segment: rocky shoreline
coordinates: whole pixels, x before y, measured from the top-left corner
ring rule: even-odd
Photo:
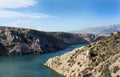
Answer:
[[[106,37],[99,41],[95,42],[91,44],[90,45],[75,49],[60,56],[57,56],[53,58],[50,58],[44,65],[61,74],[66,77],[119,77],[120,75],[120,34],[119,32],[116,34],[111,34],[111,36]]]

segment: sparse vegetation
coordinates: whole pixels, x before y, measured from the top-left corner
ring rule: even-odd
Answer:
[[[118,66],[114,66],[112,70],[114,74],[115,73],[118,72],[120,69]]]
[[[120,68],[118,67],[120,64],[120,60],[117,59],[120,57],[120,41],[119,43],[120,37],[120,33],[118,32],[117,34],[113,34],[110,36],[106,37],[101,40],[86,46],[87,47],[79,48],[78,48],[76,52],[76,49],[63,56],[62,55],[58,58],[62,58],[61,62],[62,64],[57,68],[53,68],[54,66],[58,66],[56,65],[52,65],[52,68],[57,71],[57,70],[61,71],[62,71],[63,76],[64,75],[66,75],[66,72],[65,74],[63,73],[67,71],[64,71],[65,69],[69,69],[69,71],[68,70],[67,75],[69,77],[119,77],[120,75],[119,73],[118,75],[118,71],[120,71]],[[118,60],[117,65],[113,67],[112,64],[113,64],[117,61],[115,60]],[[64,69],[64,70],[63,70],[59,70],[59,67],[64,67]],[[68,66],[64,65],[63,64],[66,63],[67,61]],[[55,60],[53,57],[52,62],[56,61]],[[74,71],[74,74],[73,71],[70,71],[71,70],[76,70],[78,71]],[[64,57],[66,57],[67,55],[67,59],[64,59]],[[116,74],[117,72],[117,75],[112,75],[115,74]],[[47,63],[49,63],[48,61]],[[76,75],[77,73],[77,76]]]

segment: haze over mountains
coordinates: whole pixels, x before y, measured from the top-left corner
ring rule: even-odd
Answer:
[[[103,35],[108,35],[114,32],[120,31],[120,24],[116,24],[118,25],[111,25],[107,26],[95,27],[91,27],[83,29],[77,31],[73,31],[73,33],[84,33],[88,34],[89,33]]]

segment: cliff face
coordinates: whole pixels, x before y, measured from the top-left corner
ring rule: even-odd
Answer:
[[[101,40],[97,42],[91,44],[87,46],[75,49],[74,50],[64,54],[60,56],[57,56],[53,58],[50,58],[44,65],[50,68],[63,75],[67,77],[119,77],[120,75],[120,33],[116,33],[118,34],[112,34],[111,36],[104,38]]]
[[[36,53],[43,53],[48,52],[55,51],[66,48],[68,45],[66,44],[62,41],[56,38],[51,35],[47,34],[49,33],[34,30],[26,29],[16,28],[12,28],[0,27],[0,55],[19,55],[23,54]]]
[[[39,53],[43,53],[57,51],[61,49],[67,48],[69,45],[76,44],[90,43],[93,42],[94,38],[91,37],[95,35],[93,35],[88,37],[82,37],[82,35],[76,34],[65,33],[61,33],[57,32],[58,33],[52,33],[39,31],[28,29],[19,28],[5,27],[0,27],[0,55],[18,55],[34,53],[36,54]],[[91,39],[93,40],[88,40]],[[99,38],[101,38],[100,36]]]
[[[50,34],[54,36],[56,38],[63,41],[67,44],[71,45],[72,44],[82,44],[91,43],[101,39],[102,38],[104,37],[92,34],[76,34],[72,33],[58,32],[50,32]]]

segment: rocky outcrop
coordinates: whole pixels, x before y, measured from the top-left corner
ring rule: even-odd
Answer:
[[[50,58],[44,65],[50,68],[66,77],[120,77],[120,34],[119,32],[116,34],[112,34],[112,35],[105,38],[97,42],[95,42],[91,44],[90,45],[75,49],[72,51],[66,53],[60,56],[57,56],[53,58]]]

